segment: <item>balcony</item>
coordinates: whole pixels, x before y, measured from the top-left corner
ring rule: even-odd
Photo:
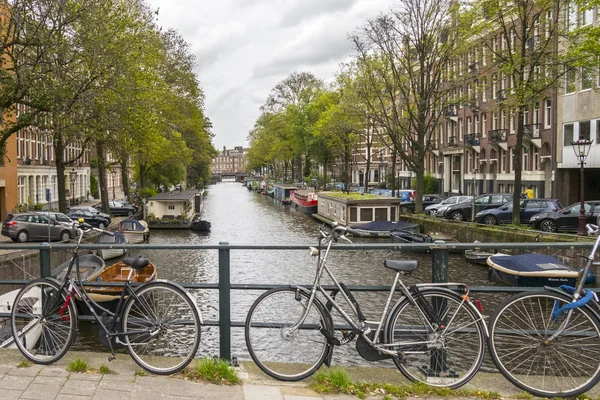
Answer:
[[[454,105],[447,107],[447,108],[444,113],[445,116],[451,120],[455,122],[457,122],[458,121],[457,110],[455,105]]]
[[[540,127],[541,124],[527,124],[523,126],[523,140],[528,141],[535,145],[536,147],[541,148]]]
[[[508,130],[506,129],[494,129],[496,130],[492,130],[488,131],[488,135],[491,143],[495,143],[506,142],[507,138],[507,134]]]
[[[464,138],[464,140],[465,146],[469,146],[471,147],[480,145],[480,134],[476,133],[474,134],[466,134]]]
[[[507,100],[507,91],[504,89],[500,90],[499,89],[496,93],[496,102],[502,102]]]

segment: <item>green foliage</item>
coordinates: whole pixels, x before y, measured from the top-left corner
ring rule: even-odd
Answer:
[[[137,370],[134,375],[137,377],[140,376],[148,376],[148,374],[145,370],[141,369],[139,370]]]
[[[99,191],[98,181],[97,177],[93,174],[90,174],[90,195],[94,198],[100,198],[98,189]]]
[[[109,368],[109,367],[105,365],[101,365],[99,368],[99,372],[102,374],[111,374],[112,372]]]
[[[239,378],[234,370],[227,361],[221,359],[207,358],[197,360],[194,371],[190,374],[188,376],[205,380],[217,384],[233,385],[239,383]]]
[[[438,183],[437,179],[434,175],[427,173],[424,176],[423,190],[424,190],[423,194],[433,194],[438,193]],[[413,178],[411,184],[411,188],[416,190],[417,186],[416,178]]]
[[[27,361],[23,360],[25,361],[21,361],[17,366],[17,368],[27,368],[31,366],[31,362]]]
[[[88,367],[87,363],[80,358],[77,358],[76,360],[69,362],[67,366],[67,370],[70,372],[74,372],[83,373],[88,371]]]
[[[152,188],[140,188],[138,192],[139,198],[143,199],[145,198],[149,198],[157,195],[158,193],[158,191],[156,189]]]

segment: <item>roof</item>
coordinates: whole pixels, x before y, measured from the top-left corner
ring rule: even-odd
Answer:
[[[179,190],[175,190],[171,192],[161,193],[148,199],[148,201],[187,201],[194,197],[198,193],[202,193],[201,191],[199,192],[192,190],[187,190],[180,192]]]

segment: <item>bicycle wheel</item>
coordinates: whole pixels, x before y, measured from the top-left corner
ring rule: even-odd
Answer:
[[[19,291],[14,301],[11,316],[11,325],[14,342],[23,355],[29,360],[38,364],[51,364],[63,357],[68,350],[76,335],[77,313],[72,297],[67,300],[67,295],[65,291],[59,293],[60,287],[55,282],[44,279],[39,279],[31,282]]]
[[[394,349],[402,353],[402,357],[397,357],[393,359],[397,367],[409,380],[421,382],[430,386],[457,388],[468,382],[477,372],[483,360],[485,352],[485,325],[480,315],[456,293],[441,288],[421,289],[421,298],[437,316],[441,324],[437,327],[433,321],[427,322],[421,309],[412,304],[407,298],[402,299],[391,311],[386,330],[387,334],[386,343],[395,343]]]
[[[295,381],[303,379],[314,373],[324,362],[331,346],[320,330],[324,328],[332,332],[332,325],[331,318],[322,305],[315,299],[302,326],[295,331],[291,331],[290,327],[297,323],[306,309],[309,295],[302,291],[290,288],[273,289],[264,293],[254,302],[249,311],[245,324],[245,333],[247,348],[252,358],[259,368],[267,374],[277,379],[287,381]]]
[[[152,282],[138,288],[135,292],[136,296],[130,296],[122,312],[122,326],[124,342],[131,356],[140,366],[151,373],[163,375],[175,373],[186,367],[195,356],[199,345],[201,324],[198,312],[195,303],[184,290],[167,282]]]
[[[574,397],[592,388],[600,380],[600,341],[599,320],[587,307],[574,308],[569,321],[564,327],[566,314],[561,315],[556,321],[550,317],[555,305],[559,307],[571,302],[571,297],[548,291],[523,292],[508,299],[501,304],[491,318],[489,324],[489,346],[492,359],[501,373],[514,385],[536,396],[543,397]],[[548,340],[560,328],[565,328],[556,338]]]

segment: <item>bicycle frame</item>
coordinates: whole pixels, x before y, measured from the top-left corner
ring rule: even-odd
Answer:
[[[310,309],[318,293],[322,294],[325,299],[337,310],[345,321],[351,326],[353,331],[359,331],[362,339],[382,353],[390,355],[397,355],[397,352],[386,348],[423,344],[423,342],[380,343],[380,336],[386,324],[386,318],[398,284],[403,295],[419,310],[422,321],[433,331],[435,328],[432,324],[432,317],[411,294],[400,278],[400,272],[397,272],[379,321],[370,321],[366,319],[360,321],[360,327],[354,321],[327,292],[320,283],[324,271],[330,277],[338,291],[350,307],[355,316],[360,320],[360,312],[327,265],[327,260],[334,238],[330,237],[328,241],[324,254],[321,258],[321,243],[324,238],[319,238],[319,258],[317,262],[317,269],[308,302],[302,315],[296,324],[291,327],[289,331],[293,332],[300,328],[307,318]],[[432,284],[416,284],[415,288],[430,287],[447,287],[462,286],[465,290],[462,303],[467,303],[468,289],[463,283],[450,283]],[[372,330],[368,325],[377,325],[373,341],[367,336]],[[451,319],[444,330],[452,325]],[[480,313],[476,310],[481,320],[484,320]]]

